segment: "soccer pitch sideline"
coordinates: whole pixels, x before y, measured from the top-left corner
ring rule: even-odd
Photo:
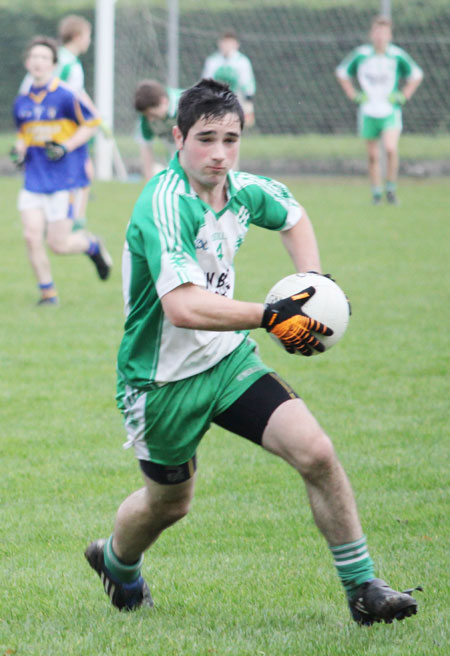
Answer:
[[[288,466],[244,440],[213,427],[200,446],[196,497],[189,517],[166,532],[147,555],[143,569],[155,601],[155,611],[120,614],[110,606],[97,576],[86,563],[82,552],[91,539],[109,535],[118,503],[141,483],[131,452],[121,450],[124,434],[121,418],[114,405],[115,359],[123,322],[120,259],[126,225],[141,184],[95,183],[89,211],[90,229],[104,236],[116,263],[110,280],[102,284],[87,257],[52,257],[54,276],[62,299],[60,308],[36,308],[37,292],[26,256],[15,205],[20,178],[1,178],[2,308],[1,537],[0,656],[139,655],[167,656],[428,655],[448,653],[448,482],[448,438],[446,431],[448,376],[448,180],[400,180],[400,205],[371,207],[366,179],[309,179],[285,180],[313,219],[321,250],[324,271],[330,271],[352,300],[353,314],[344,340],[328,353],[311,359],[288,356],[262,331],[254,331],[264,359],[296,388],[331,436],[352,482],[378,575],[400,590],[420,584],[418,616],[395,624],[361,628],[352,622],[327,547],[313,523],[301,479]],[[273,282],[293,271],[276,235],[253,227],[237,259],[237,298],[262,301]]]

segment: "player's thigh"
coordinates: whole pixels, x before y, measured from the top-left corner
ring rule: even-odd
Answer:
[[[387,152],[396,152],[398,149],[398,144],[401,132],[398,128],[387,128],[383,133],[382,138],[384,147]]]
[[[56,250],[62,249],[72,231],[73,225],[73,220],[65,218],[47,223],[47,240],[49,245]]]
[[[44,211],[38,208],[34,208],[21,211],[21,218],[24,235],[27,240],[41,240],[44,238],[46,222]]]
[[[19,211],[24,232],[26,238],[42,238],[45,230],[46,220],[46,215],[45,198],[43,194],[36,194],[22,189],[19,194],[17,206]]]
[[[262,446],[263,435],[273,412],[281,405],[292,399],[298,399],[297,395],[293,389],[274,372],[267,372],[246,389],[242,391],[236,400],[224,410],[213,417],[213,422],[225,429],[249,440]]]
[[[316,466],[318,462],[328,460],[333,450],[331,443],[316,419],[301,399],[297,398],[280,405],[272,414],[264,431],[262,444],[264,448],[285,460],[301,472],[307,471],[311,467]]]
[[[284,459],[301,472],[305,471],[321,456],[320,452],[328,452],[330,444],[329,440],[302,400],[297,395],[293,389],[275,373],[269,373],[259,379],[240,396],[232,405],[219,415],[215,416],[213,421],[224,428],[253,442],[262,446],[267,450]]]

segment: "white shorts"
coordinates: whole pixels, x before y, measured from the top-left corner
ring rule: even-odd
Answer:
[[[31,192],[23,188],[19,193],[17,207],[20,212],[32,209],[41,209],[43,212],[48,223],[54,222],[65,219],[75,220],[78,216],[81,200],[81,188],[59,191],[49,194]]]

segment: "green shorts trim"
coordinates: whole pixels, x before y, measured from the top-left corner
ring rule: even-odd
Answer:
[[[385,130],[394,128],[395,129],[402,130],[402,113],[400,108],[394,108],[392,112],[389,116],[381,118],[377,118],[360,113],[358,116],[358,124],[359,134],[362,138],[371,140],[379,138]]]
[[[135,389],[118,381],[117,403],[124,416],[124,421],[128,439],[124,446],[126,448],[133,446],[138,459],[147,460],[164,465],[175,466],[186,462],[193,457],[200,441],[208,429],[214,417],[227,409],[255,382],[264,375],[273,371],[263,363],[255,351],[256,343],[247,338],[234,351],[213,367],[197,375],[145,391]]]

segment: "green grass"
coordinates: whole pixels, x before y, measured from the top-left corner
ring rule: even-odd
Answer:
[[[401,623],[362,629],[352,623],[326,545],[315,528],[300,479],[288,466],[243,440],[214,427],[200,445],[197,492],[190,515],[163,535],[145,559],[144,573],[151,586],[156,605],[153,613],[118,614],[108,603],[99,580],[84,561],[82,550],[92,538],[109,535],[117,505],[141,483],[133,455],[120,447],[125,438],[120,416],[114,405],[115,357],[123,323],[120,271],[120,257],[125,227],[141,185],[95,183],[90,208],[90,227],[105,236],[116,263],[111,279],[104,284],[96,279],[91,263],[85,257],[51,257],[62,303],[58,309],[35,307],[37,292],[24,250],[15,204],[19,178],[1,178],[0,189],[4,209],[0,223],[2,294],[1,365],[2,438],[0,442],[2,518],[0,534],[2,589],[0,596],[0,654],[23,656],[149,655],[156,656],[329,656],[445,654],[448,648],[448,443],[446,413],[449,394],[446,342],[448,321],[448,186],[446,180],[400,181],[400,207],[369,206],[367,180],[301,179],[288,181],[297,198],[307,207],[320,241],[324,270],[332,272],[352,300],[353,314],[345,339],[327,354],[309,360],[288,356],[261,331],[254,331],[264,358],[292,383],[330,434],[353,484],[378,574],[400,588],[423,584],[419,616]],[[275,281],[292,270],[276,235],[254,228],[237,259],[237,298],[260,300]]]

